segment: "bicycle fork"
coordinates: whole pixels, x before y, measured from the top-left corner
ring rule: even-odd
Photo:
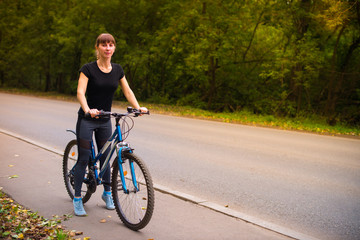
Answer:
[[[128,152],[132,153],[132,149],[130,148],[128,143],[124,142],[121,142],[117,144],[117,146],[118,152],[117,150],[118,160],[119,172],[122,183],[123,190],[127,195],[130,192],[127,186],[126,187],[125,177],[123,167],[124,160],[123,162],[122,157],[122,153],[124,152]],[[136,178],[133,161],[129,159],[129,164],[131,173],[132,181],[132,182],[135,188],[135,191],[133,192],[138,192],[139,190],[138,184]]]

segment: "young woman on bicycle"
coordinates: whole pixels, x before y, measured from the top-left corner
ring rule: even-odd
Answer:
[[[114,94],[119,84],[126,98],[133,108],[139,109],[143,112],[147,112],[146,107],[140,107],[138,102],[125,77],[123,69],[120,65],[111,62],[111,58],[114,53],[116,46],[115,38],[110,34],[105,33],[99,35],[96,41],[95,47],[97,55],[97,61],[88,63],[81,67],[77,91],[77,97],[81,106],[78,112],[78,118],[76,128],[79,155],[78,159],[78,163],[75,169],[75,177],[74,181],[75,195],[73,201],[75,216],[86,216],[81,196],[81,191],[86,169],[91,152],[91,147],[90,142],[95,131],[96,144],[100,150],[112,133],[110,119],[101,119],[96,117],[100,112],[100,110],[111,111],[111,108]],[[106,204],[106,208],[110,210],[115,209],[110,190],[110,167],[109,164],[103,176],[104,190],[102,197]],[[100,164],[102,165],[105,159],[101,159]]]

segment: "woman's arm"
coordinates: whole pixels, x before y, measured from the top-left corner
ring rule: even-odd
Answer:
[[[133,108],[141,110],[142,112],[146,112],[148,111],[147,108],[143,107],[140,107],[140,106],[136,98],[127,81],[125,76],[120,80],[120,84],[123,92],[125,96],[128,101],[132,106]]]
[[[88,79],[81,71],[78,83],[77,94],[77,98],[82,108],[85,113],[90,113],[91,117],[94,117],[99,114],[99,111],[96,109],[90,109],[87,102],[85,95],[87,87],[88,81]]]

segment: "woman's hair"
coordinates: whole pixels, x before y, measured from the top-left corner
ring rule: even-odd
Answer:
[[[116,47],[116,42],[114,38],[111,34],[107,33],[103,33],[101,34],[97,37],[95,47],[98,47],[100,44],[105,43],[113,43]]]
[[[114,38],[111,34],[107,33],[103,33],[99,35],[96,40],[95,49],[96,50],[95,53],[98,60],[99,58],[99,54],[97,50],[97,48],[100,44],[107,43],[113,43],[115,46],[116,48],[116,42]]]

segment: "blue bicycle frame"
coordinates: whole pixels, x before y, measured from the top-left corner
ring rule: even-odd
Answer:
[[[95,148],[93,140],[91,142],[91,163],[94,167],[94,171],[96,182],[97,180],[97,185],[103,184],[102,179],[107,165],[108,165],[111,158],[115,150],[117,151],[118,163],[120,176],[124,193],[129,193],[128,187],[126,185],[124,173],[122,163],[123,165],[122,154],[123,152],[127,152],[132,153],[133,148],[132,150],[129,146],[129,144],[123,141],[122,134],[119,122],[120,117],[116,117],[116,128],[111,137],[107,141],[100,151],[96,155]],[[136,178],[133,162],[130,159],[129,161],[132,179],[133,184],[136,192],[139,191],[139,187]],[[107,155],[103,165],[99,174],[96,164],[99,160],[109,148],[110,148],[110,152]],[[76,134],[73,130],[67,130],[75,134]],[[72,171],[76,168],[76,163],[75,165]]]

